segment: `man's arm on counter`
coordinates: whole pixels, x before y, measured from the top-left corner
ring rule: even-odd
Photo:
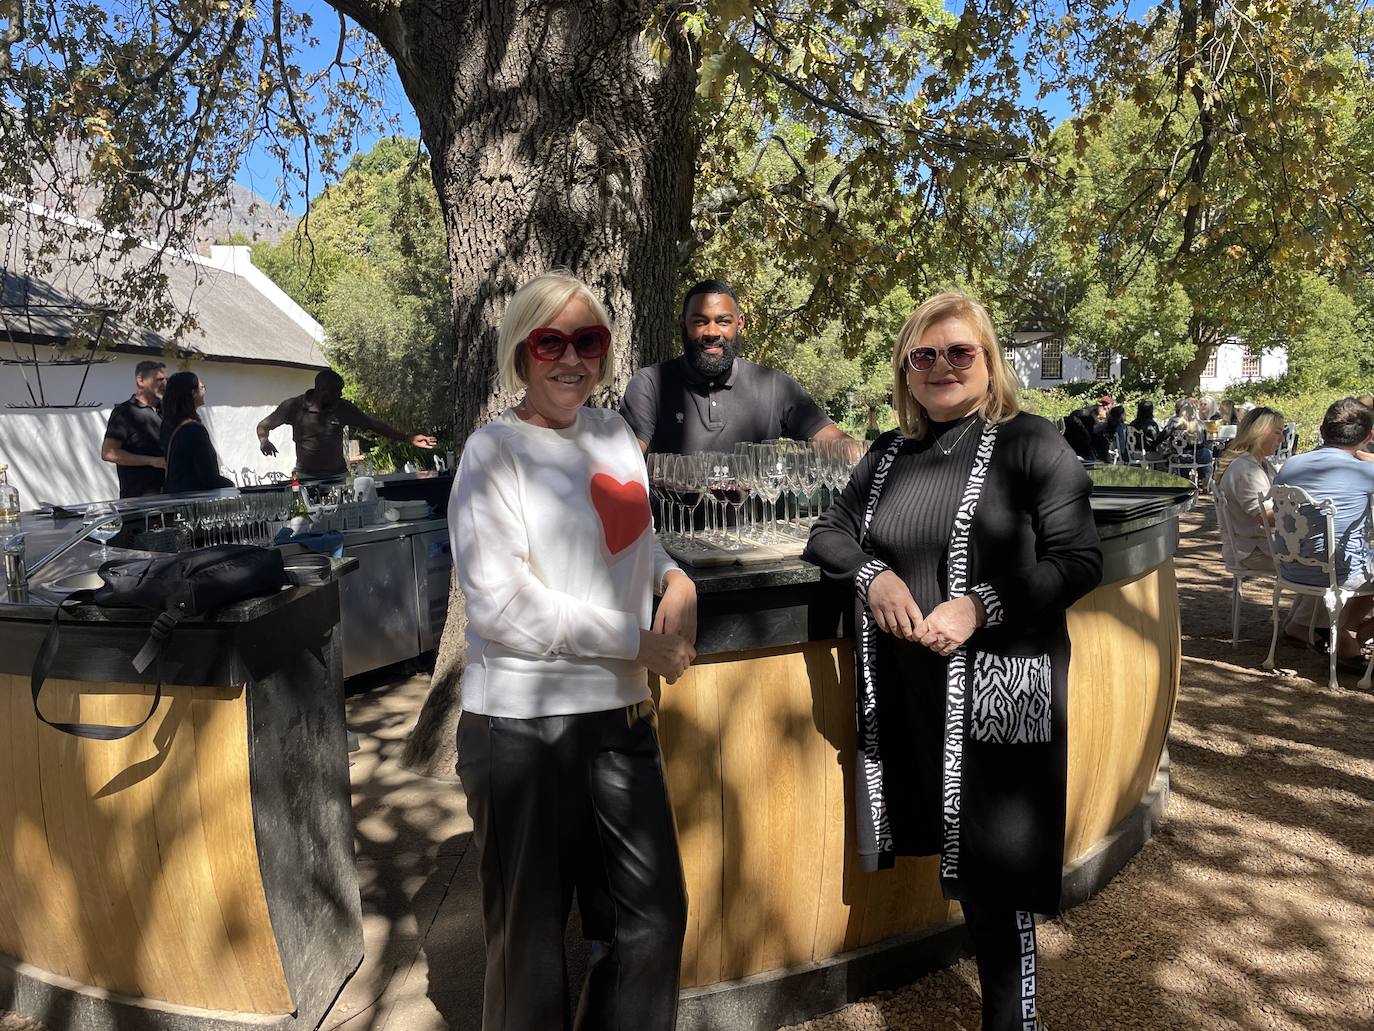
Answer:
[[[141,455],[129,452],[123,449],[121,440],[107,436],[103,438],[100,458],[105,461],[116,465],[131,466],[147,466],[163,469],[167,468],[165,460],[162,456]]]
[[[411,434],[397,429],[370,415],[348,401],[339,401],[339,408],[347,424],[355,428],[375,433],[397,441],[407,443],[420,448],[433,449],[437,443],[436,438],[422,434]]]

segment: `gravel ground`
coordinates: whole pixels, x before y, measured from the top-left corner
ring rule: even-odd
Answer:
[[[1184,680],[1170,742],[1173,793],[1163,828],[1102,894],[1040,928],[1042,1016],[1054,1031],[1283,1029],[1297,1031],[1374,1029],[1374,699],[1355,689],[1355,676],[1342,674],[1339,694],[1327,693],[1324,657],[1284,647],[1278,673],[1258,669],[1268,647],[1267,580],[1246,589],[1240,647],[1229,645],[1229,578],[1222,572],[1211,500],[1204,498],[1197,511],[1184,517],[1178,566],[1183,615]],[[978,978],[970,960],[898,992],[883,994],[790,1029],[794,1031],[978,1031]],[[33,1023],[0,1013],[0,1031],[41,1031]]]
[[[1356,675],[1342,674],[1339,694],[1327,693],[1325,658],[1304,650],[1282,647],[1276,673],[1258,668],[1268,649],[1269,580],[1254,582],[1244,592],[1241,645],[1230,647],[1230,583],[1221,566],[1214,512],[1209,497],[1184,519],[1178,569],[1182,606],[1184,664],[1180,698],[1170,740],[1173,792],[1163,828],[1102,894],[1040,927],[1042,1018],[1053,1031],[1113,1029],[1256,1029],[1374,1029],[1374,697],[1355,688]],[[977,969],[968,960],[899,992],[886,993],[790,1029],[794,1031],[978,1030]]]

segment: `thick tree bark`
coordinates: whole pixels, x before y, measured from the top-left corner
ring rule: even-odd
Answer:
[[[1199,388],[1201,375],[1220,342],[1218,334],[1215,329],[1206,325],[1200,316],[1195,314],[1190,321],[1189,333],[1194,347],[1194,354],[1186,366],[1175,375],[1167,379],[1164,386],[1167,393],[1188,394],[1196,392]]]
[[[359,22],[377,35],[396,59],[401,80],[418,115],[447,229],[453,294],[455,434],[459,442],[514,401],[495,388],[497,334],[505,304],[518,286],[542,271],[563,267],[580,277],[604,300],[611,317],[615,349],[615,382],[593,403],[613,403],[638,363],[660,360],[672,351],[677,242],[688,233],[694,152],[690,116],[696,78],[695,56],[685,38],[672,39],[671,60],[663,67],[651,57],[643,37],[652,5],[621,0],[586,0],[580,3],[438,2],[405,1],[380,13],[363,11]],[[453,774],[464,624],[461,604],[454,604],[443,636],[430,693],[401,760],[412,768],[436,775]]]

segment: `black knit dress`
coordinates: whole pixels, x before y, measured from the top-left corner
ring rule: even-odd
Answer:
[[[940,852],[941,830],[940,773],[948,660],[925,647],[884,633],[878,636],[878,694],[880,738],[884,759],[883,778],[890,805],[889,818],[895,852],[901,855],[928,855]],[[948,598],[946,556],[954,517],[972,466],[983,426],[973,416],[953,422],[931,422],[925,438],[906,441],[893,463],[868,534],[875,557],[882,559],[907,585],[923,615]]]

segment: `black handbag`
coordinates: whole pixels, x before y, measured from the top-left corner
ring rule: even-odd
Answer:
[[[116,740],[133,734],[149,720],[160,704],[162,680],[160,673],[149,712],[135,725],[118,727],[99,724],[52,722],[42,715],[38,697],[58,649],[61,611],[83,604],[93,604],[105,608],[133,608],[157,613],[151,624],[148,639],[131,663],[140,674],[157,659],[164,644],[182,618],[197,616],[237,601],[278,592],[287,582],[280,551],[248,545],[223,545],[181,554],[105,562],[98,571],[103,583],[99,588],[73,592],[59,606],[39,648],[32,671],[31,692],[35,715],[46,725],[75,736],[98,740]]]

